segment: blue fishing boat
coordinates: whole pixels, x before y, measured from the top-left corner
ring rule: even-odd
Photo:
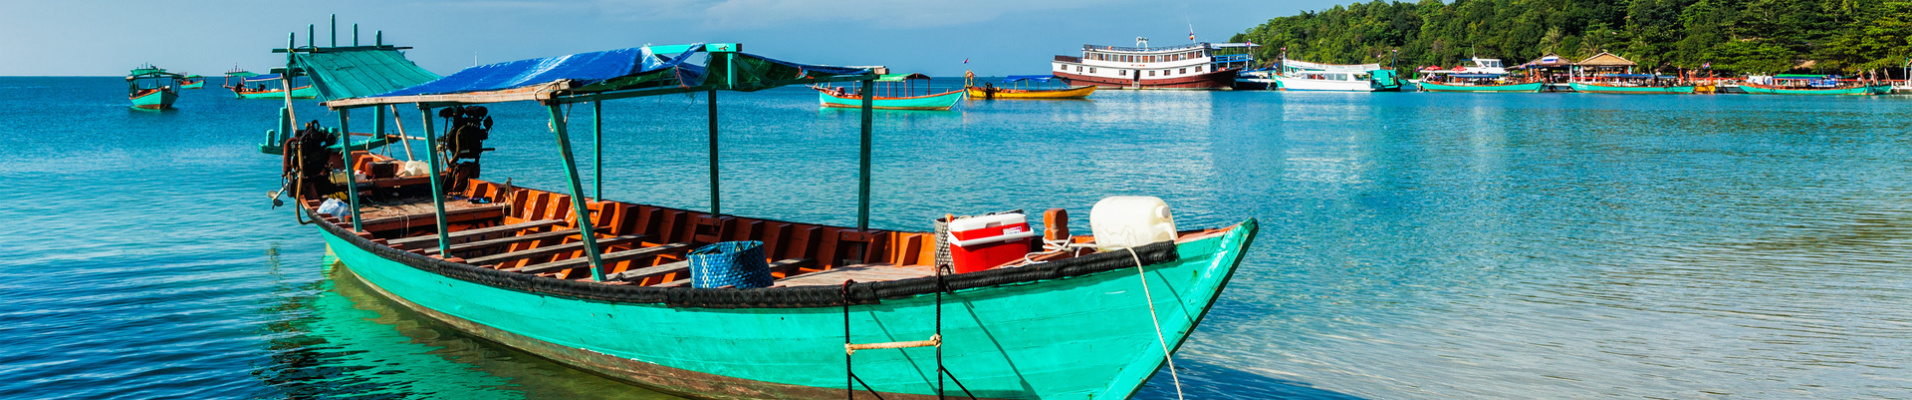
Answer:
[[[857,223],[849,227],[727,215],[720,207],[718,93],[751,92],[783,86],[857,82],[871,88],[880,68],[846,68],[787,62],[741,51],[737,42],[631,48],[478,66],[433,81],[384,93],[326,100],[346,132],[351,111],[403,105],[424,111],[423,135],[443,150],[428,152],[432,172],[423,177],[390,177],[353,161],[345,184],[335,184],[331,130],[310,125],[287,140],[284,176],[301,219],[309,219],[345,269],[376,293],[470,334],[616,379],[690,397],[737,399],[941,398],[1036,399],[1126,399],[1163,365],[1197,325],[1228,282],[1258,229],[1255,220],[1209,229],[1177,230],[1165,206],[1126,200],[1095,209],[1096,235],[1070,235],[1062,218],[1049,218],[1044,242],[1054,247],[1029,256],[1008,243],[1016,261],[960,273],[935,259],[943,238],[966,250],[972,238],[869,227],[873,90],[863,91]],[[601,101],[698,92],[709,102],[710,210],[695,211],[587,197],[571,149],[568,106],[588,105],[593,136],[602,136]],[[531,189],[477,176],[492,124],[485,103],[536,102],[547,110],[555,150],[568,179],[559,192]],[[691,250],[740,240],[759,250],[734,262],[762,264],[773,280],[768,287],[708,286],[691,260]],[[1100,226],[1127,220],[1141,224],[1109,234]],[[604,176],[600,163],[594,192],[603,194]],[[345,80],[321,78],[321,92]],[[326,65],[301,65],[322,78]]]

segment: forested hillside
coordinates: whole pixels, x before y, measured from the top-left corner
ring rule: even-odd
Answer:
[[[1912,51],[1912,2],[1877,0],[1456,0],[1452,2],[1385,3],[1378,0],[1274,19],[1231,38],[1263,45],[1258,59],[1272,60],[1285,45],[1293,59],[1333,63],[1386,62],[1390,50],[1400,50],[1400,68],[1427,65],[1450,66],[1471,55],[1504,59],[1510,65],[1535,59],[1551,51],[1577,60],[1606,49],[1649,68],[1696,68],[1708,63],[1725,72],[1766,73],[1798,70],[1854,72],[1887,67],[1897,77]]]

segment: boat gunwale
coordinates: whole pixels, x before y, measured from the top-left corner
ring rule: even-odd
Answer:
[[[920,96],[904,97],[872,96],[872,100],[908,100],[929,99],[946,96],[954,94],[963,94],[964,90],[951,90],[946,92]],[[847,100],[861,101],[862,96],[850,97],[839,96],[821,88],[813,87],[811,88],[824,95],[840,99]]]
[[[418,254],[375,242],[325,218],[317,218],[313,221],[326,232],[378,257],[435,274],[491,287],[580,300],[616,303],[656,304],[674,308],[738,309],[799,308],[834,308],[849,305],[879,304],[883,300],[901,299],[936,293],[938,277],[928,277],[852,283],[845,285],[780,287],[745,289],[609,285],[598,282],[579,281],[497,270]],[[1137,258],[1146,266],[1172,262],[1179,258],[1176,241],[1165,241],[1134,247],[1134,258],[1127,252],[1105,252],[1014,268],[1000,268],[941,277],[945,289],[950,292],[1081,276],[1135,267]],[[1232,231],[1252,222],[1246,222],[1225,228]],[[1220,240],[1224,234],[1203,240]]]

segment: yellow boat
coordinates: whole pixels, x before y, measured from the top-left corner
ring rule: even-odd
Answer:
[[[986,84],[980,87],[973,85],[973,74],[966,73],[966,80],[965,89],[970,100],[1017,99],[1084,99],[1095,91],[1095,86],[1070,87],[1058,89],[1043,89],[1023,88],[1024,84],[1033,85],[1052,81],[1055,77],[1048,75],[1018,76],[1007,76],[1003,81],[1005,87],[997,87],[991,84]]]

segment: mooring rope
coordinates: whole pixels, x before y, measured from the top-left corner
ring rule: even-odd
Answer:
[[[1158,337],[1158,342],[1163,350],[1176,390],[1178,400],[1183,400],[1183,392],[1170,350],[1166,343],[1165,337],[1160,326],[1159,318],[1153,304],[1152,295],[1148,286],[1143,265],[1133,247],[1124,248],[1130,253],[1135,262],[1148,304],[1152,321]]]

